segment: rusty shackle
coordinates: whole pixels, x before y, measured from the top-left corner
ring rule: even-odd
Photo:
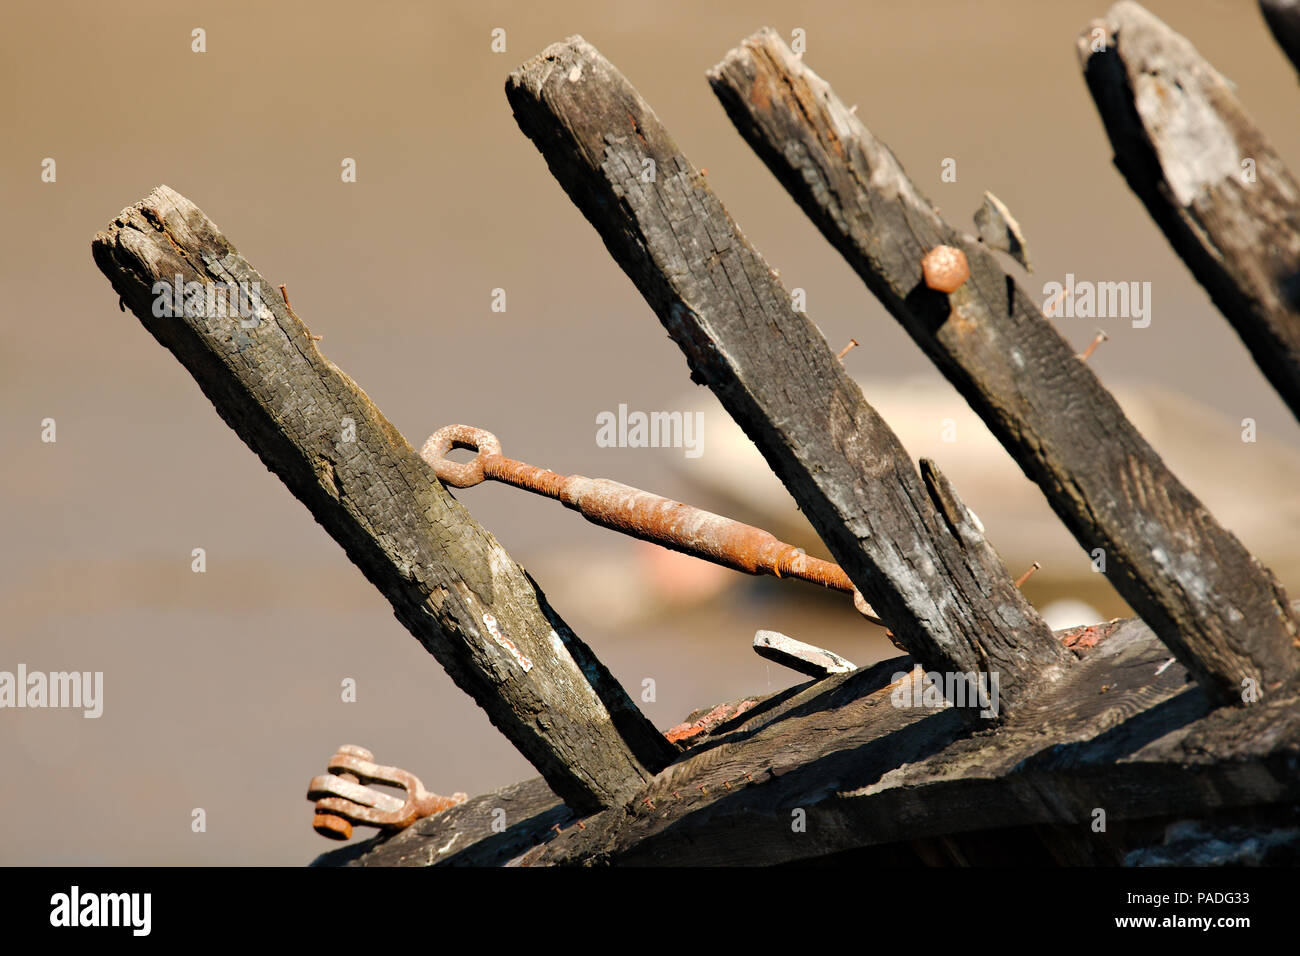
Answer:
[[[594,523],[667,548],[754,575],[772,574],[778,577],[794,577],[854,595],[854,606],[873,623],[882,623],[839,565],[809,556],[803,550],[781,541],[765,530],[607,479],[593,479],[578,475],[566,476],[505,457],[497,437],[484,429],[463,425],[450,425],[436,431],[424,444],[421,455],[442,482],[457,488],[469,488],[489,478],[558,500]],[[445,457],[454,448],[465,448],[476,452],[470,462],[456,462]]]
[[[354,824],[390,830],[403,829],[417,820],[465,802],[468,796],[462,791],[447,797],[428,792],[417,776],[399,768],[375,764],[371,751],[352,745],[343,745],[329,761],[327,774],[315,777],[310,781],[307,798],[315,803],[314,829],[324,837],[344,841],[352,836]],[[406,798],[400,799],[369,784],[378,784],[403,790]]]

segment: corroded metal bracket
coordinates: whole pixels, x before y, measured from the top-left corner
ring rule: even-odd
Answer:
[[[428,792],[416,776],[399,768],[375,764],[372,752],[360,747],[344,744],[329,762],[327,774],[314,777],[310,783],[307,796],[317,806],[312,828],[329,839],[346,840],[352,836],[353,825],[364,825],[393,830],[403,829],[417,820],[465,802],[467,795],[462,791],[446,797]],[[378,784],[401,788],[407,794],[404,800],[367,785]]]

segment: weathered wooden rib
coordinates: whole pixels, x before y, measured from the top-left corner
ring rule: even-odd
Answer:
[[[1060,649],[945,483],[943,507],[935,507],[936,484],[923,482],[895,435],[865,399],[809,318],[794,308],[790,296],[632,85],[594,47],[577,37],[550,47],[510,76],[506,90],[518,123],[543,154],[551,170],[684,352],[695,381],[708,385],[765,456],[853,582],[911,653],[935,671],[1000,673],[1006,711],[1012,710],[1060,672],[1064,662]]]
[[[1171,473],[1084,362],[987,248],[946,223],[912,183],[893,154],[771,30],[762,30],[744,42],[709,73],[712,86],[736,127],[819,228],[964,397],[1044,494],[1058,515],[1087,550],[1103,549],[1107,578],[1218,701],[1240,703],[1246,680],[1272,690],[1300,666],[1296,621],[1280,585]],[[968,259],[972,277],[949,297],[922,284],[920,261],[937,244],[961,248]]]
[[[546,779],[551,788],[576,810],[587,812],[616,804],[664,766],[674,751],[589,649],[551,608],[532,580],[446,490],[416,452],[355,383],[321,354],[306,326],[199,208],[164,185],[122,212],[93,242],[94,259],[125,303],[153,336],[180,360],[227,423],[304,504],[392,605],[398,618]],[[254,293],[248,301],[250,316],[207,313],[206,290],[242,286]],[[194,283],[195,298],[176,301],[172,289],[174,282]],[[155,314],[161,305],[177,307],[180,315]]]
[[[1263,373],[1296,416],[1300,418],[1300,187],[1268,140],[1246,112],[1229,83],[1186,39],[1135,2],[1120,2],[1081,34],[1076,45],[1084,75],[1113,147],[1115,165],[1192,272],[1239,335]],[[1099,33],[1106,39],[1103,50],[1095,40]]]

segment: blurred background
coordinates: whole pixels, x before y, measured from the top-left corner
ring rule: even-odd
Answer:
[[[1081,350],[1102,326],[1111,336],[1090,361],[1175,473],[1299,595],[1300,429],[1122,181],[1076,63],[1073,40],[1104,2],[644,3],[174,3],[95,4],[47,1],[7,3],[0,90],[4,127],[0,174],[9,224],[0,240],[1,323],[0,669],[104,671],[104,716],[57,710],[0,710],[0,864],[302,864],[332,845],[312,833],[305,788],[340,743],[362,744],[439,792],[482,792],[535,774],[417,643],[309,514],[221,421],[183,368],[126,313],[90,258],[90,239],[120,210],[165,182],[198,204],[269,281],[283,284],[326,355],[354,378],[416,447],[436,427],[457,421],[494,430],[508,455],[563,472],[608,477],[740,517],[826,554],[783,490],[706,390],[691,386],[683,357],[515,125],[502,90],[507,73],[554,41],[581,32],[632,80],[788,287],[806,289],[809,313],[835,349],[857,338],[845,364],[914,456],[933,456],[977,513],[1013,574],[1041,560],[1025,591],[1057,626],[1125,614],[1125,607],[1001,449],[732,130],[703,74],[759,26],[806,31],[806,60],[891,148],[949,221],[968,229],[985,188],[1004,199],[1027,232],[1036,273],[1021,280],[1038,300],[1045,281],[1151,281],[1152,323],[1062,318],[1057,326]],[[747,579],[604,532],[556,504],[491,483],[456,494],[544,587],[553,604],[639,700],[644,679],[655,680],[655,699],[640,704],[662,729],[695,708],[802,681],[751,652],[754,630],[772,628],[868,664],[895,652],[843,597],[794,582]],[[1300,161],[1297,80],[1250,1],[1150,2],[1224,73],[1283,155]],[[673,448],[606,449],[596,445],[596,415],[628,410],[704,412],[701,456]],[[342,159],[356,159],[357,183],[340,182]],[[1257,421],[1258,442],[1241,442],[1241,419]],[[957,182],[940,182],[941,161],[956,159]],[[192,549],[206,549],[207,572],[191,571]],[[357,702],[341,701],[341,681],[357,680]],[[57,442],[40,441],[44,418],[56,420]],[[191,52],[193,29],[206,31],[206,53]],[[206,811],[207,832],[191,831],[193,809]],[[56,160],[56,182],[41,182],[44,158]],[[493,289],[506,290],[506,312],[491,311]],[[505,29],[505,53],[491,51],[493,29]]]

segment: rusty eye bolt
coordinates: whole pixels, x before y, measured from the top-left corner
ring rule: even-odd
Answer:
[[[883,624],[839,565],[815,558],[759,528],[607,479],[593,479],[578,475],[566,476],[505,457],[497,437],[488,431],[467,425],[449,425],[432,434],[420,453],[443,483],[458,488],[469,488],[489,478],[557,500],[595,524],[748,574],[798,578],[853,595],[857,611],[874,623]],[[472,460],[460,464],[445,457],[454,448],[464,448],[477,452]]]

